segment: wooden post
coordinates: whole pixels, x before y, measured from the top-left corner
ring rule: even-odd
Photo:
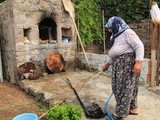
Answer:
[[[103,38],[104,50],[104,54],[106,54],[106,48],[105,35],[105,25],[104,21],[105,23],[104,14],[104,10],[102,10],[103,23]]]
[[[156,84],[158,87],[160,83],[159,80],[159,72],[160,58],[160,46],[159,41],[160,43],[159,32],[159,24],[158,27],[158,33],[157,44],[157,48],[156,46],[157,50],[157,63],[156,76]]]
[[[154,22],[153,27],[151,39],[151,81],[150,86],[154,86],[155,84],[156,69],[156,37],[158,26],[158,25],[159,24],[155,23]]]
[[[152,86],[156,86],[155,85],[156,81],[155,83],[156,75],[156,66],[157,68],[156,59],[156,40],[157,32],[159,24],[157,22],[153,22],[153,28],[151,38],[151,79],[150,84],[151,88]],[[150,9],[153,4],[153,2],[157,1],[155,0],[150,0]]]

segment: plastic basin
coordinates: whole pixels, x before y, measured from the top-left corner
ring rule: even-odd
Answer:
[[[36,114],[32,113],[25,113],[18,115],[13,118],[12,120],[38,120],[38,118]]]

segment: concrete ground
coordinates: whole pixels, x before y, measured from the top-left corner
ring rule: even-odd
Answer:
[[[96,102],[103,108],[106,101],[112,92],[111,89],[111,76],[110,74],[106,72],[96,76],[97,72],[90,72],[78,70],[74,71],[68,71],[66,72],[53,74],[46,77],[43,77],[38,80],[24,80],[20,82],[20,87],[27,93],[31,95],[38,101],[42,101],[46,103],[50,103],[55,104],[61,101],[66,100],[66,102],[79,103],[73,91],[69,86],[65,80],[67,78],[69,79],[74,87],[77,91],[80,97],[83,101],[84,103],[91,102]],[[139,88],[138,102],[139,104],[140,114],[135,116],[131,115],[130,115],[125,119],[128,120],[159,120],[160,118],[160,113],[159,115],[160,107],[160,89],[158,88],[150,88],[150,89],[145,86],[140,85]],[[4,107],[0,107],[0,118],[3,120],[11,120],[9,119],[1,118],[7,116],[7,109],[16,109],[16,105],[10,105],[10,103],[5,104],[5,108],[3,105],[3,101],[8,101],[8,99],[14,99],[13,103],[17,105],[21,105],[22,108],[28,105],[28,106],[31,105],[34,109],[34,104],[30,101],[23,97],[23,100],[21,101],[18,96],[13,93],[12,94],[13,90],[10,90],[11,94],[7,98],[2,101],[3,96],[7,97],[8,96],[4,94],[0,94],[0,105]],[[108,109],[112,112],[114,111],[115,101],[113,96],[110,102],[109,101]],[[30,109],[30,112],[34,112],[38,114],[39,114],[38,108],[35,105],[35,110]],[[0,85],[0,90],[4,92],[5,93],[6,92],[2,90],[5,88]],[[12,116],[20,113],[20,111],[18,112],[13,114]],[[90,119],[84,117],[83,120],[88,120]],[[9,98],[12,96],[14,98]],[[104,119],[99,119],[102,120],[106,120]],[[5,109],[6,111],[3,110]],[[4,114],[6,115],[1,115]]]

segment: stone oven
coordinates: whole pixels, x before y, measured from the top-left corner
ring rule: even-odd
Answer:
[[[72,20],[69,15],[65,10],[61,0],[7,0],[0,4],[0,33],[2,58],[3,72],[4,78],[15,84],[17,79],[16,67],[24,63],[29,61],[33,57],[40,61],[42,66],[42,71],[45,65],[44,62],[47,55],[52,52],[55,51],[59,52],[63,57],[66,63],[66,68],[73,68],[75,63],[74,64],[76,52],[76,36],[74,27],[72,23]]]

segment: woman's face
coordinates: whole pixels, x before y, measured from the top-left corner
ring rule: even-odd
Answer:
[[[112,33],[112,29],[108,28],[108,32]]]

